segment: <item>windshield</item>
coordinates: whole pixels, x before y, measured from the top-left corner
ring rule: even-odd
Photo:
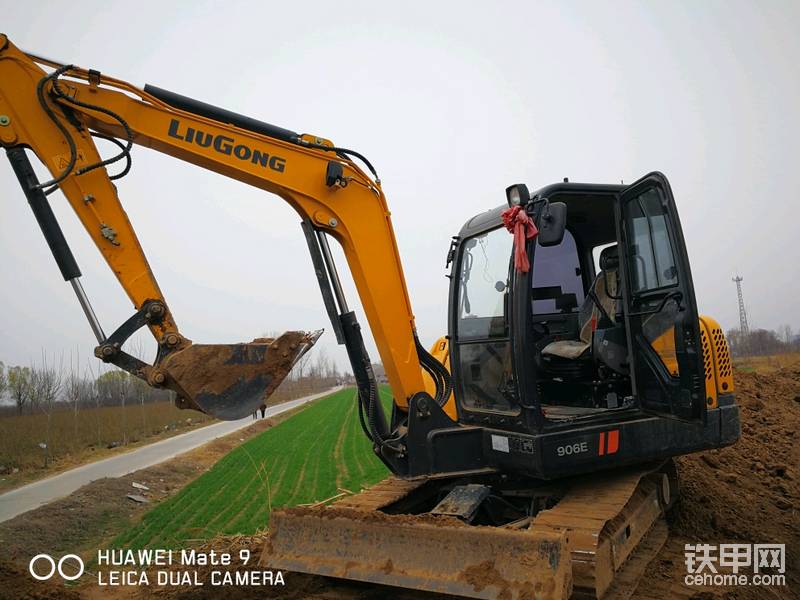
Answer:
[[[463,245],[463,253],[459,273],[457,343],[455,347],[460,373],[458,379],[459,399],[463,407],[469,410],[514,413],[519,410],[515,398],[511,348],[506,320],[506,307],[510,292],[509,288],[510,261],[512,254],[513,238],[503,227],[466,240]]]
[[[461,263],[459,284],[459,337],[470,337],[483,338],[492,336],[505,335],[504,305],[509,281],[509,263],[512,251],[513,238],[505,229],[499,228],[464,241],[464,251]]]

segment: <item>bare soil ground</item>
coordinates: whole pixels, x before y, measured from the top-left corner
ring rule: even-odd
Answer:
[[[678,458],[681,481],[681,499],[669,516],[670,537],[659,555],[652,561],[632,597],[636,600],[675,599],[708,600],[755,600],[765,598],[784,600],[800,598],[800,364],[784,366],[766,373],[736,371],[736,384],[743,425],[742,439],[730,448]],[[120,488],[98,485],[94,494],[77,501],[73,497],[41,510],[52,516],[38,515],[30,524],[0,525],[0,544],[9,549],[0,570],[0,596],[22,580],[28,583],[14,597],[44,598],[159,597],[167,599],[212,598],[224,594],[227,600],[258,597],[297,600],[376,600],[389,597],[405,600],[431,600],[435,595],[285,572],[285,585],[277,587],[233,587],[127,588],[100,588],[90,583],[75,589],[38,585],[27,576],[26,566],[17,561],[30,553],[31,543],[41,543],[41,551],[95,547],[109,535],[82,536],[80,525],[70,527],[71,507],[79,508],[88,502],[101,506],[108,501],[117,507],[132,481],[146,479],[138,473],[120,480]],[[786,586],[765,588],[753,587],[686,587],[683,582],[686,574],[684,544],[691,543],[782,543],[786,545]],[[240,537],[215,539],[208,545],[220,551],[250,548],[257,558],[266,536]],[[186,482],[215,459],[206,457],[182,466]],[[82,519],[105,519],[111,529],[114,517],[103,517],[99,510],[88,510]],[[116,516],[133,520],[144,509],[125,505],[129,514]],[[145,481],[157,482],[161,476],[154,472]],[[170,490],[153,485],[157,493],[168,494]],[[169,467],[180,472],[180,466]],[[57,531],[41,531],[53,527]]]
[[[669,516],[670,536],[666,546],[650,566],[634,598],[645,600],[660,598],[693,598],[697,600],[755,600],[765,598],[800,598],[800,361],[793,366],[780,368],[766,374],[735,372],[737,401],[740,405],[743,431],[740,441],[732,447],[677,459],[681,481],[681,500]],[[773,587],[689,588],[682,584],[686,571],[684,548],[686,543],[785,543],[787,586]]]

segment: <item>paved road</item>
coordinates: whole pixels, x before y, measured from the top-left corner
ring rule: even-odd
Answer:
[[[193,449],[219,437],[229,434],[253,423],[252,416],[236,421],[220,422],[150,444],[132,451],[88,464],[24,486],[0,495],[0,522],[7,520],[52,501],[66,496],[83,486],[95,480],[106,477],[118,477],[157,464]],[[265,409],[267,417],[276,415],[335,391],[335,389],[291,401]]]

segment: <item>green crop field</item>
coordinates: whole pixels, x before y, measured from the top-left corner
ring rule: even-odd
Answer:
[[[173,497],[165,501],[146,514],[140,523],[119,535],[113,542],[114,547],[141,548],[173,548],[221,534],[251,534],[269,525],[270,509],[324,500],[337,494],[339,488],[355,492],[386,477],[389,472],[371,451],[371,444],[360,427],[354,389],[346,389],[315,402],[304,410],[235,449]],[[391,395],[385,390],[381,390],[381,398],[387,409],[391,406]]]

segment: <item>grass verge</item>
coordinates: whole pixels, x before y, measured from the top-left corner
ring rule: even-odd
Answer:
[[[752,372],[764,374],[774,372],[784,368],[791,368],[796,366],[800,366],[800,353],[795,352],[775,355],[738,357],[733,359],[733,365],[737,370],[745,372]]]
[[[354,389],[346,389],[317,401],[293,417],[255,437],[226,455],[207,472],[145,515],[139,524],[121,533],[111,544],[116,547],[141,548],[174,548],[192,544],[218,535],[251,534],[268,526],[271,509],[319,501],[332,497],[342,488],[355,492],[384,478],[389,472],[372,452],[370,443],[361,430]],[[385,390],[381,390],[381,398],[387,408],[391,407],[391,395]]]

